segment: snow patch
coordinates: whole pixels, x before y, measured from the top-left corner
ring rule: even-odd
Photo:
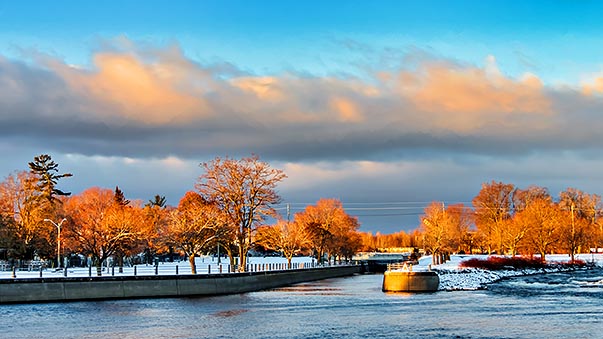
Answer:
[[[460,267],[461,262],[474,258],[482,259],[486,259],[488,255],[454,255],[446,263],[436,266],[432,266],[432,270],[436,271],[440,279],[439,290],[449,291],[462,290],[474,290],[485,289],[487,285],[508,277],[547,273],[561,272],[574,270],[574,268],[561,266],[539,269],[514,269],[493,271],[475,268],[464,268]],[[599,254],[583,254],[575,256],[576,258],[603,268],[603,255]],[[551,255],[546,257],[549,262],[566,262],[570,260],[567,255]],[[424,257],[419,260],[419,266],[427,267],[431,262],[431,257]],[[584,282],[592,286],[598,284],[603,288],[603,280],[596,282]]]

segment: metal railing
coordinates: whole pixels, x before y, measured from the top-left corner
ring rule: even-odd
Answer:
[[[186,261],[175,263],[156,263],[153,265],[143,265],[125,266],[121,268],[118,266],[101,266],[101,276],[107,277],[116,276],[143,276],[166,275],[192,275],[190,264]],[[70,267],[57,270],[46,270],[44,266],[40,266],[35,269],[23,270],[8,266],[6,272],[0,273],[0,279],[13,278],[72,277],[98,277],[97,266],[81,267]],[[325,264],[320,265],[315,262],[295,262],[290,264],[286,263],[255,263],[247,264],[244,272],[263,272],[317,268],[321,268],[350,265],[354,263]],[[243,272],[238,265],[210,263],[197,264],[196,270],[196,274],[201,275],[219,274],[238,273]],[[23,273],[23,271],[29,271],[29,273]]]

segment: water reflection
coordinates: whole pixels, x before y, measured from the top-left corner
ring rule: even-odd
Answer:
[[[267,291],[218,297],[128,300],[53,304],[6,305],[0,307],[0,337],[15,338],[284,338],[563,338],[571,337],[597,338],[603,325],[599,316],[603,289],[596,284],[602,280],[603,272],[570,273],[509,279],[493,285],[486,291],[465,291],[418,294],[381,292],[382,275],[365,275],[308,283]]]

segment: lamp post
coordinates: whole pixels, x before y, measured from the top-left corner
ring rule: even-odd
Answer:
[[[58,224],[53,221],[54,220],[48,219],[44,219],[44,221],[52,223],[53,225],[57,227],[58,232],[57,237],[57,262],[59,270],[61,267],[60,253],[61,243],[61,227],[64,221],[66,221],[66,218],[63,218]]]

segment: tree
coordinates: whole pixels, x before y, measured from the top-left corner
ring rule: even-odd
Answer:
[[[43,154],[38,156],[34,157],[34,161],[29,163],[30,172],[37,178],[36,189],[39,193],[41,198],[51,203],[56,202],[56,196],[69,196],[71,192],[64,192],[56,187],[59,179],[72,176],[71,173],[58,174],[58,164],[53,161],[50,155]]]
[[[439,202],[434,201],[425,208],[424,214],[421,218],[421,223],[424,234],[424,247],[432,253],[432,263],[436,264],[436,256],[447,251],[449,249],[451,221],[450,217],[445,209],[444,204]]]
[[[526,208],[530,203],[539,199],[552,200],[552,198],[546,188],[532,185],[525,189],[515,189],[512,194],[513,208],[513,212],[516,213],[520,212]]]
[[[0,185],[0,212],[4,218],[12,220],[10,229],[11,233],[11,245],[10,252],[13,257],[23,259],[32,259],[36,251],[41,256],[46,256],[41,252],[46,252],[51,247],[49,241],[52,225],[49,225],[42,220],[48,216],[36,198],[36,177],[30,172],[22,171],[9,175]]]
[[[344,210],[341,202],[336,199],[321,199],[314,205],[310,205],[302,212],[295,214],[295,222],[299,223],[305,226],[310,235],[311,242],[319,263],[322,262],[324,254],[328,254],[328,258],[342,253],[342,247],[347,241],[347,236],[351,233],[355,233],[358,227],[358,223],[357,219],[350,216]]]
[[[122,206],[126,206],[130,204],[130,200],[127,200],[122,190],[117,186],[115,187],[114,196],[114,202],[119,205]]]
[[[514,214],[512,219],[506,219],[503,223],[503,243],[511,255],[515,256],[518,252],[519,247],[524,243],[531,230],[533,214],[532,211],[524,212],[531,204],[537,201],[545,201],[552,204],[552,198],[545,187],[531,186],[524,190],[516,189],[513,193]]]
[[[545,261],[546,254],[559,239],[560,225],[564,223],[563,219],[564,215],[557,204],[553,203],[548,199],[543,199],[539,198],[530,203],[521,213],[522,222],[526,224],[529,229],[528,238],[532,251],[540,254],[542,260]]]
[[[156,206],[160,208],[162,208],[166,207],[166,203],[167,203],[165,196],[155,195],[153,199],[149,200],[148,201],[145,205],[145,206],[149,207],[153,207]]]
[[[276,212],[271,206],[280,202],[280,198],[275,189],[277,184],[287,176],[280,170],[271,168],[268,163],[260,161],[256,155],[238,160],[227,158],[217,158],[209,162],[200,164],[205,171],[199,178],[196,188],[205,200],[216,204],[224,214],[235,236],[240,258],[240,270],[245,270],[247,253],[251,245],[252,235],[257,226],[268,216],[275,216]]]
[[[470,229],[473,223],[473,213],[472,209],[462,204],[455,204],[447,206],[446,210],[449,218],[450,226],[448,231],[449,233],[449,245],[450,249],[459,252],[463,251],[469,253],[471,252],[471,246]]]
[[[288,266],[291,267],[292,257],[311,245],[311,243],[309,234],[303,224],[281,220],[278,220],[276,224],[272,226],[263,226],[258,228],[256,236],[256,243],[269,249],[283,253],[288,262]]]
[[[188,256],[192,274],[197,274],[195,261],[195,257],[207,250],[210,243],[217,240],[221,233],[225,231],[226,225],[224,215],[215,203],[208,202],[200,195],[194,192],[187,192],[180,202],[177,208],[170,213],[170,217],[167,229],[165,235],[166,244],[180,248]]]
[[[114,192],[108,189],[94,187],[86,190],[80,194],[69,199],[64,206],[69,218],[66,229],[66,238],[71,242],[67,245],[77,251],[90,256],[97,269],[97,275],[101,276],[101,266],[103,262],[120,250],[130,247],[147,237],[141,209],[122,205],[116,203]]]
[[[600,208],[600,198],[596,195],[590,195],[573,188],[570,188],[560,193],[559,206],[561,210],[568,214],[565,219],[567,221],[561,225],[561,239],[563,246],[569,253],[572,261],[574,261],[575,254],[579,252],[582,247],[588,245],[590,229],[596,228],[597,218]]]
[[[485,241],[489,254],[496,248],[500,254],[504,251],[504,234],[503,232],[506,220],[512,217],[512,197],[515,190],[514,185],[493,181],[488,184],[483,184],[481,189],[477,196],[472,201],[475,212],[475,220],[478,232]]]
[[[163,197],[156,195],[154,200],[149,200],[145,205],[143,209],[145,216],[145,222],[150,231],[149,237],[144,240],[144,259],[145,263],[150,264],[154,256],[157,252],[162,250],[161,234],[166,234],[168,225],[171,208],[167,208],[165,197]],[[163,249],[170,254],[170,261],[173,261],[173,247],[170,245],[165,246]]]

